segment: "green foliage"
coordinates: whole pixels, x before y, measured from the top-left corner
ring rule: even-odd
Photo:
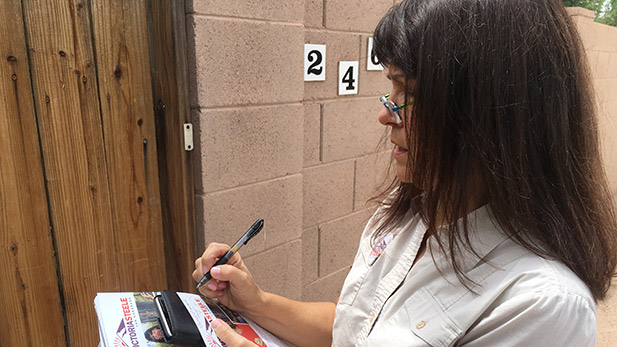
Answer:
[[[595,21],[597,22],[614,26],[617,26],[617,0],[563,0],[564,5],[567,7],[581,7],[595,11]]]
[[[564,6],[569,7],[582,7],[587,9],[594,10],[594,11],[600,8],[601,8],[603,1],[591,0],[563,0]]]

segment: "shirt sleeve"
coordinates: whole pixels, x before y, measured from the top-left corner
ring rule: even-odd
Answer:
[[[563,291],[555,292],[541,292],[522,294],[511,298],[495,305],[486,315],[470,328],[457,345],[469,347],[484,346],[536,346],[540,347],[555,346],[594,346],[596,338],[596,308],[594,303],[590,303],[588,299],[579,295]]]

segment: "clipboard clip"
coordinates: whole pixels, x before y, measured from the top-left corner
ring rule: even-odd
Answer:
[[[159,316],[158,317],[159,324],[162,328],[165,341],[167,342],[171,340],[173,336],[171,322],[169,312],[163,299],[161,295],[157,295],[154,299]]]

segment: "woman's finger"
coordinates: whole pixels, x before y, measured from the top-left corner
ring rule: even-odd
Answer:
[[[225,244],[215,243],[210,243],[204,252],[201,257],[201,266],[204,270],[204,273],[210,269],[218,259],[224,255],[231,247]]]
[[[215,330],[217,337],[229,347],[255,347],[256,345],[252,342],[235,332],[230,326],[219,319],[215,319],[210,323]]]
[[[213,268],[211,272],[212,277],[217,280],[223,282],[229,282],[238,284],[243,283],[247,283],[250,277],[247,273],[233,266],[229,265],[221,265]]]
[[[201,264],[201,258],[197,258],[195,262],[195,269],[192,273],[192,276],[194,280],[198,282],[203,276],[203,270]]]
[[[208,298],[213,299],[219,297],[219,294],[223,292],[218,290],[213,290],[207,287],[207,285],[206,285],[199,287],[199,292]]]
[[[217,260],[227,253],[231,247],[229,245],[217,243],[210,243],[200,258],[202,267],[205,274],[214,264]],[[239,253],[235,253],[229,260],[226,264],[236,265],[241,263],[241,257]],[[198,266],[197,262],[195,266]]]

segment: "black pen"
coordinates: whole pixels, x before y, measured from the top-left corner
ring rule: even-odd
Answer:
[[[241,246],[247,243],[252,238],[260,232],[263,227],[264,223],[264,219],[260,219],[255,222],[243,236],[234,244],[228,252],[215,263],[212,267],[220,265],[226,264],[233,255],[239,250]],[[208,271],[202,278],[197,285],[196,289],[200,288],[204,284],[212,278],[210,271]]]

